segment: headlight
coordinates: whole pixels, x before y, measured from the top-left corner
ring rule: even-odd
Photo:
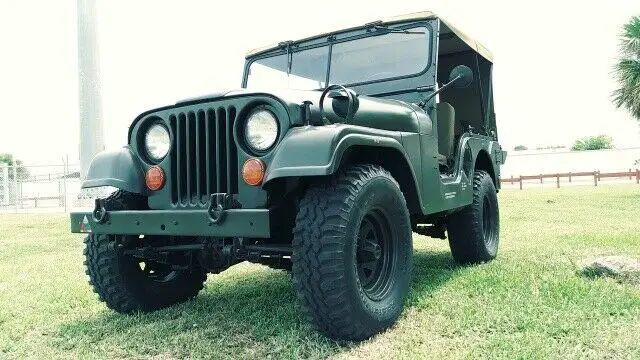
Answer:
[[[145,149],[150,159],[155,161],[159,161],[163,159],[167,154],[169,150],[170,146],[170,139],[169,134],[166,128],[162,125],[158,124],[153,124],[147,131],[145,135]]]
[[[260,109],[250,114],[246,122],[244,132],[245,138],[248,144],[253,150],[262,151],[269,149],[276,141],[278,134],[278,122],[275,116],[270,110]]]

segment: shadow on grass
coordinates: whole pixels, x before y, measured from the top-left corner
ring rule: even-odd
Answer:
[[[153,355],[170,353],[174,356],[215,356],[261,357],[270,353],[278,354],[282,357],[320,357],[348,350],[354,343],[338,343],[330,340],[314,331],[304,319],[297,304],[290,276],[284,272],[265,269],[244,274],[232,273],[227,276],[209,278],[205,288],[194,300],[149,314],[122,315],[109,311],[104,311],[83,320],[67,323],[61,326],[55,340],[57,346],[65,349],[91,353],[95,347],[107,352]],[[415,251],[414,256],[414,270],[412,291],[407,305],[412,306],[419,299],[430,294],[456,274],[456,268],[449,252],[435,252]]]

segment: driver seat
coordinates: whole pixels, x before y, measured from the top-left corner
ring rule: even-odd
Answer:
[[[455,110],[449,103],[441,102],[436,104],[437,127],[438,137],[438,151],[439,153],[438,160],[441,165],[447,165],[447,160],[453,158],[455,127]]]

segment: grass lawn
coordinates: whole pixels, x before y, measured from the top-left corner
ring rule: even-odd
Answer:
[[[619,186],[549,189],[503,190],[499,195],[501,211],[501,244],[497,261],[473,267],[458,267],[453,262],[446,242],[414,235],[415,254],[413,284],[407,306],[398,323],[386,332],[362,343],[335,343],[314,332],[304,320],[296,303],[289,274],[244,262],[218,275],[210,275],[205,288],[195,300],[152,314],[129,316],[116,315],[98,301],[84,276],[81,236],[70,234],[67,215],[0,215],[0,358],[132,358],[301,358],[466,358],[640,358],[640,288],[604,279],[591,280],[576,276],[575,264],[593,256],[623,254],[640,256],[640,186]]]

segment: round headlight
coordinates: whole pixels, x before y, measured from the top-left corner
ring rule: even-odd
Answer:
[[[278,122],[274,114],[268,110],[263,109],[252,112],[247,119],[244,132],[245,132],[245,138],[248,144],[253,150],[262,151],[269,149],[276,141],[278,134]]]
[[[168,132],[166,128],[162,125],[158,124],[153,124],[147,131],[145,135],[145,149],[150,159],[155,161],[159,161],[163,159],[167,154],[169,150],[170,146],[170,137]]]

